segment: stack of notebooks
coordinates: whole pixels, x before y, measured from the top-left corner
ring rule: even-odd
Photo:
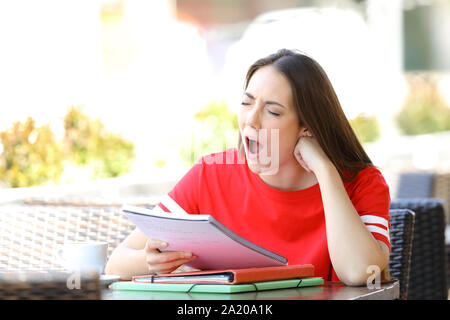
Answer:
[[[320,285],[324,283],[323,279],[319,277],[314,277],[314,266],[310,264],[296,265],[288,265],[287,258],[260,246],[235,233],[210,215],[188,214],[171,197],[166,196],[161,202],[171,213],[164,212],[158,205],[153,209],[127,205],[122,206],[123,213],[149,238],[160,239],[169,242],[168,251],[190,251],[198,257],[187,266],[204,271],[138,276],[133,277],[132,281],[116,282],[109,287],[113,290],[132,291],[158,291],[208,293],[239,293]]]
[[[114,283],[109,287],[113,290],[136,291],[159,291],[182,292],[205,293],[236,293],[277,289],[282,289],[320,285],[324,283],[322,277],[314,277],[314,266],[310,264],[305,264],[301,265],[283,266],[221,270],[214,270],[139,276],[132,277],[132,281],[123,281]]]

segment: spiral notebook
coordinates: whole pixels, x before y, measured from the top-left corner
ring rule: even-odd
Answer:
[[[187,214],[171,197],[167,196],[161,201],[163,205],[179,208],[169,213],[162,211],[158,206],[152,209],[127,205],[122,206],[123,213],[149,238],[165,241],[170,245],[164,250],[175,251],[184,251],[191,252],[198,258],[186,264],[192,268],[204,270],[235,269],[258,267],[282,266],[287,264],[287,259],[280,255],[256,244],[235,233],[210,215],[198,214]]]

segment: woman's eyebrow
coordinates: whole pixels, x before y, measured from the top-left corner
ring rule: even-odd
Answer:
[[[246,94],[249,98],[254,100],[255,99],[254,96],[247,92],[245,92],[245,96]]]
[[[268,100],[263,102],[266,104],[273,104],[286,108],[285,106],[275,101]],[[250,99],[255,100],[255,97],[251,94],[247,92],[245,92],[245,96],[246,94]]]
[[[264,102],[266,103],[264,104],[274,104],[280,106],[284,108],[286,108],[285,106],[275,101],[271,101],[269,100]]]

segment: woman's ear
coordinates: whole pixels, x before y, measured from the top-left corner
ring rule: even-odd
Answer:
[[[306,127],[302,127],[299,132],[298,138],[308,136],[306,137],[311,137],[313,136],[310,131]]]

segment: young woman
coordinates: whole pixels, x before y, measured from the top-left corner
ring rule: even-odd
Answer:
[[[375,168],[359,142],[343,112],[329,79],[317,62],[303,54],[284,49],[254,63],[248,71],[238,119],[240,134],[239,149],[231,149],[213,155],[213,159],[204,157],[179,181],[168,195],[190,214],[210,214],[233,231],[251,241],[288,258],[289,264],[312,263],[315,267],[315,274],[327,280],[339,280],[348,285],[364,285],[373,270],[382,270],[387,266],[390,249],[389,234],[389,189],[380,171]],[[148,239],[136,228],[111,255],[106,268],[107,273],[120,275],[124,280],[139,274],[171,272],[196,257],[189,252],[160,252],[159,249],[170,248],[170,244],[156,239]]]

